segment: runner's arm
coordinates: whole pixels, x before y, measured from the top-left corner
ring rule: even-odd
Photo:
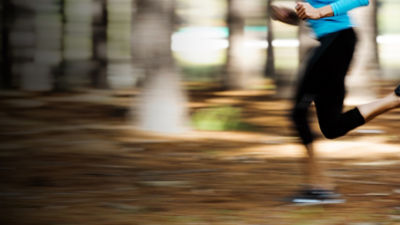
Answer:
[[[367,6],[369,4],[369,0],[340,0],[332,4],[331,5],[333,11],[335,16],[346,14],[349,11],[355,8],[363,6]]]
[[[326,17],[337,16],[346,14],[349,11],[355,8],[368,5],[369,4],[369,0],[339,0],[339,1],[332,3],[334,4],[323,6],[325,7],[317,8],[312,7],[309,3],[298,2],[296,6],[296,12],[299,18],[304,19],[318,19]]]

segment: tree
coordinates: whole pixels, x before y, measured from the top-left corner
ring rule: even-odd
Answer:
[[[166,133],[180,133],[186,131],[186,110],[185,105],[186,101],[183,89],[180,84],[180,77],[174,65],[171,49],[171,39],[174,22],[174,0],[137,0],[135,6],[132,29],[132,56],[134,63],[143,69],[145,74],[145,78],[135,113],[137,125],[139,129],[148,131]]]
[[[94,10],[93,20],[92,25],[93,26],[92,39],[93,46],[92,49],[92,59],[95,63],[91,78],[92,82],[92,86],[98,88],[107,88],[107,29],[108,19],[107,4],[107,0],[93,0]]]
[[[377,0],[370,0],[369,6],[355,9],[352,16],[353,16],[356,23],[358,25],[356,29],[358,36],[358,42],[349,76],[348,77],[348,85],[352,87],[349,90],[349,96],[363,96],[363,98],[375,98],[376,94],[369,88],[365,88],[373,84],[372,80],[378,77],[380,73],[379,58],[377,42],[376,40],[378,32],[377,23]]]
[[[65,58],[65,42],[64,44],[66,34],[65,29],[67,21],[66,10],[65,8],[66,0],[59,0],[59,4],[60,24],[60,30],[59,28],[60,36],[59,46],[60,52],[60,60],[61,60],[54,72],[54,90],[57,91],[63,91],[67,90],[67,86],[65,80],[65,69],[66,65]]]
[[[11,19],[13,15],[13,8],[10,0],[3,0],[1,4],[2,11],[1,14],[2,15],[1,20],[1,36],[2,34],[1,41],[2,39],[1,46],[1,67],[0,84],[0,88],[12,88],[12,60],[10,40],[10,33]]]
[[[306,22],[301,22],[299,23],[298,28],[299,50],[299,65],[302,65],[303,60],[307,60],[307,56],[309,55],[310,51],[319,45],[318,41],[317,41],[309,34],[313,32],[312,31],[311,28],[307,26]]]
[[[246,81],[244,69],[244,62],[243,57],[245,57],[243,53],[244,45],[244,31],[245,25],[244,16],[244,12],[241,0],[228,0],[228,9],[227,20],[229,31],[229,46],[227,51],[226,74],[224,80],[224,84],[225,88],[232,89],[246,89]]]
[[[354,11],[354,18],[357,24],[359,25],[357,29],[359,42],[356,50],[354,63],[353,67],[354,73],[352,74],[360,74],[364,77],[364,73],[370,71],[374,73],[379,69],[379,59],[378,48],[376,39],[378,34],[377,19],[377,7],[376,0],[370,0],[370,5],[367,7],[360,8]]]
[[[272,0],[268,0],[267,5],[267,31],[267,41],[268,45],[267,52],[267,59],[265,71],[265,77],[269,77],[274,78],[275,76],[275,61],[273,45],[273,30],[271,14],[271,10]]]

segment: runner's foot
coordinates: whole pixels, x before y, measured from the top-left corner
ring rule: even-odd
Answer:
[[[395,94],[400,97],[400,84],[395,90]]]
[[[347,201],[344,199],[340,198],[341,195],[330,190],[318,189],[306,189],[302,191],[297,195],[293,196],[290,200],[292,203],[304,205],[326,204],[337,204],[344,203]]]

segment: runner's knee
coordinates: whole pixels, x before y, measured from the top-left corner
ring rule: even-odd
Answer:
[[[304,123],[302,122],[305,121],[307,116],[307,110],[304,109],[299,107],[296,107],[292,110],[291,115],[292,122],[293,120],[296,125],[300,123]]]
[[[333,125],[329,126],[325,126],[320,126],[322,133],[327,139],[335,139],[344,135],[346,132],[341,129],[338,127]]]

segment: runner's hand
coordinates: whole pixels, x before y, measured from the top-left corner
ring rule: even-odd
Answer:
[[[305,19],[319,19],[322,17],[321,14],[320,10],[313,7],[308,3],[300,2],[298,2],[295,8],[296,10],[296,12],[299,18],[304,20]]]

